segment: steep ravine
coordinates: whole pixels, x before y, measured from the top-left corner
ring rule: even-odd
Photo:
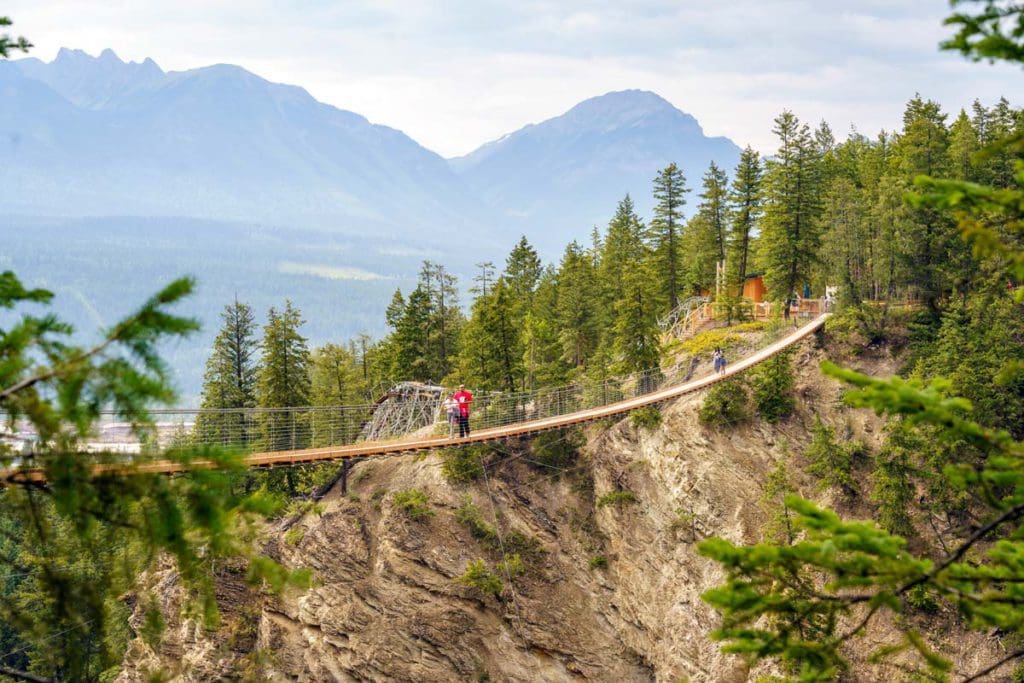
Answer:
[[[701,592],[721,581],[719,566],[697,555],[694,541],[714,534],[745,543],[758,540],[766,518],[761,502],[764,479],[780,457],[788,457],[791,476],[803,494],[829,501],[800,467],[815,413],[835,424],[849,424],[857,436],[877,445],[882,425],[872,413],[848,410],[839,403],[840,387],[817,371],[822,354],[809,340],[796,353],[798,412],[780,426],[758,422],[722,431],[701,427],[696,416],[703,395],[689,395],[664,408],[662,425],[653,429],[633,427],[630,421],[588,426],[580,459],[565,472],[538,467],[523,444],[502,444],[503,459],[489,466],[487,478],[468,485],[450,485],[442,475],[440,456],[409,456],[363,462],[351,469],[347,497],[337,487],[325,498],[322,514],[306,514],[286,533],[283,522],[268,528],[266,551],[288,565],[309,567],[316,575],[316,587],[274,599],[245,586],[241,567],[221,571],[222,626],[212,633],[176,616],[180,596],[174,576],[167,572],[153,576],[169,625],[156,651],[137,638],[131,646],[120,681],[145,681],[149,672],[162,669],[180,680],[371,681],[678,681],[747,681],[766,671],[751,672],[739,658],[723,655],[708,635],[719,619],[700,599]],[[526,561],[528,570],[499,601],[454,582],[471,560],[484,557],[492,568],[501,558],[472,537],[454,514],[468,495],[492,525],[497,510],[503,534],[517,533],[536,539],[543,551]],[[963,635],[942,615],[920,627],[960,667],[990,659],[996,640]],[[415,488],[429,495],[433,516],[414,522],[393,506],[392,492]],[[860,370],[889,374],[893,364],[884,353],[857,362]],[[893,676],[859,662],[845,680],[876,680]],[[633,492],[636,504],[597,506],[599,497],[616,490]],[[596,557],[606,558],[605,567],[590,567]]]

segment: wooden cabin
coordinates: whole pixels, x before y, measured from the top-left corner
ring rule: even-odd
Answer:
[[[766,290],[762,275],[758,274],[746,275],[743,285],[742,298],[751,300],[754,303],[760,303],[764,301]]]

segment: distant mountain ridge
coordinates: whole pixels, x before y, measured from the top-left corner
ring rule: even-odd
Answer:
[[[350,232],[401,231],[408,225],[454,228],[474,221],[482,212],[445,160],[393,128],[372,124],[360,115],[318,102],[302,88],[271,83],[237,66],[221,65],[165,74],[154,62],[124,63],[110,50],[95,58],[66,48],[48,65],[32,58],[0,64],[0,147],[9,163],[0,173],[0,203],[6,212],[54,215],[181,215],[215,219],[268,221],[285,225],[317,226]]]
[[[165,76],[163,71],[153,60],[148,58],[142,62],[124,62],[108,47],[96,59],[81,50],[61,48],[53,62],[46,63],[34,58],[19,60],[17,65],[22,74],[46,84],[63,97],[79,107],[90,109],[103,109],[115,105],[123,97],[139,88],[156,87]]]
[[[726,138],[706,137],[697,121],[654,93],[635,90],[615,92],[583,101],[561,116],[519,129],[460,158],[445,160],[396,129],[370,123],[364,116],[319,102],[300,87],[272,83],[237,66],[221,64],[179,72],[164,72],[154,61],[124,62],[109,48],[96,57],[63,47],[51,63],[32,58],[0,63],[0,148],[7,163],[0,170],[1,213],[55,216],[186,216],[205,219],[261,222],[408,239],[420,243],[457,238],[461,246],[508,245],[521,232],[550,252],[607,221],[621,196],[631,192],[641,213],[649,216],[651,180],[670,161],[679,162],[694,188],[711,159],[731,170],[740,149]]]
[[[468,155],[448,160],[454,169],[481,198],[484,203],[499,209],[507,219],[541,228],[545,234],[563,235],[571,224],[578,231],[605,223],[624,194],[631,194],[641,214],[648,218],[653,204],[651,185],[656,172],[673,161],[681,166],[692,189],[699,188],[702,175],[712,160],[731,172],[742,150],[726,137],[706,137],[697,120],[650,91],[625,90],[585,100],[562,115],[537,124],[530,125],[484,145]]]

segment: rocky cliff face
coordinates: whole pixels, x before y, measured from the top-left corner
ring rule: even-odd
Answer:
[[[695,542],[712,534],[747,543],[759,540],[765,521],[763,482],[779,458],[788,457],[793,481],[805,495],[821,495],[799,467],[814,415],[846,424],[869,442],[879,440],[880,424],[868,412],[844,412],[838,403],[840,388],[817,371],[821,353],[808,343],[797,352],[799,412],[783,425],[756,423],[723,431],[700,427],[696,414],[703,397],[692,395],[664,408],[660,427],[633,427],[630,421],[587,427],[586,442],[575,461],[558,468],[540,466],[526,444],[500,444],[482,479],[466,485],[451,485],[443,475],[440,456],[391,458],[357,463],[350,473],[347,496],[338,487],[325,498],[322,512],[268,528],[266,552],[289,565],[313,569],[317,583],[308,591],[271,598],[245,586],[240,568],[223,570],[219,588],[223,613],[222,627],[212,633],[172,616],[162,644],[156,651],[137,639],[131,647],[120,681],[145,681],[148,672],[163,669],[182,681],[245,679],[341,681],[410,681],[496,680],[505,681],[747,681],[757,677],[739,658],[723,655],[709,636],[718,616],[700,600],[700,594],[723,578],[718,566],[697,555]],[[995,643],[957,635],[953,622],[939,618],[921,626],[960,666],[989,658]],[[489,596],[455,581],[479,557],[506,583],[500,597]],[[456,516],[469,500],[500,533],[498,540],[478,540]],[[429,497],[430,517],[414,521],[394,503],[394,492],[418,488]],[[176,615],[180,596],[173,573],[153,576],[166,614]],[[520,548],[525,571],[511,580],[499,567],[502,546]],[[860,663],[850,680],[875,680],[887,674]],[[630,492],[635,499],[608,504],[614,492]],[[889,371],[880,360],[861,362],[883,371]]]

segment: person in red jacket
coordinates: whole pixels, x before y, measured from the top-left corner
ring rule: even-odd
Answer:
[[[458,391],[452,396],[458,405],[459,417],[458,415],[459,433],[460,438],[470,435],[469,417],[470,415],[470,405],[473,399],[472,394],[466,390],[464,385],[460,384]]]

